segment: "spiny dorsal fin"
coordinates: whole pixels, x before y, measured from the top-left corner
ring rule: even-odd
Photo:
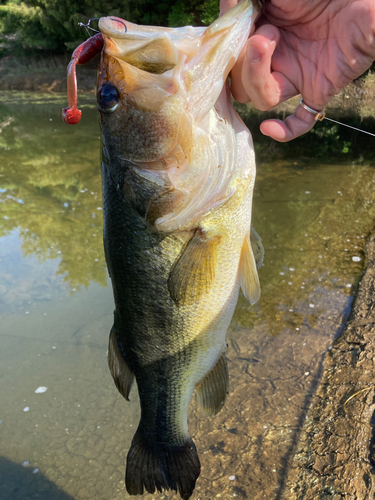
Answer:
[[[129,395],[132,385],[134,378],[133,374],[127,365],[122,355],[117,343],[115,332],[113,326],[110,333],[109,341],[108,354],[108,365],[116,386],[121,395],[129,402]]]
[[[255,260],[251,246],[249,233],[247,234],[244,241],[241,253],[240,264],[240,285],[244,295],[248,299],[251,304],[255,304],[259,299],[261,291],[260,288],[260,284]]]
[[[210,289],[215,275],[216,259],[216,250],[220,240],[219,236],[210,237],[203,231],[198,229],[189,241],[171,270],[168,282],[168,288],[174,301],[179,305],[187,305],[196,302],[204,293],[208,293]]]
[[[208,374],[202,382],[196,386],[196,392],[198,401],[205,416],[211,416],[217,414],[225,404],[229,390],[229,377],[227,363],[223,352],[215,366]]]
[[[251,230],[250,237],[251,245],[256,264],[257,269],[258,269],[263,265],[264,257],[265,253],[261,238],[254,228],[255,227],[251,226]]]

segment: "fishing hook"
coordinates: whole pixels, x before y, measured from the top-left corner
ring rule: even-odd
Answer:
[[[78,23],[78,26],[83,27],[85,28],[87,32],[90,37],[92,36],[88,30],[90,30],[96,33],[99,33],[100,31],[95,29],[90,26],[91,21],[97,21],[101,18],[93,18],[89,19],[87,24],[85,24],[81,22]],[[114,18],[109,18],[112,20],[120,23],[124,26],[125,30],[125,34],[127,31],[127,27],[125,23],[122,20]]]
[[[100,33],[98,32],[100,31],[96,30],[90,26],[91,21],[98,20],[101,18],[92,18],[90,19],[89,19],[87,24],[84,24],[81,22],[78,23],[78,26],[83,27],[85,28],[89,36],[91,37],[91,35],[89,31],[88,30],[94,31],[96,33]]]

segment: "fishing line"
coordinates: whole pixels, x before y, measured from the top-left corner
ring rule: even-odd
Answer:
[[[375,134],[349,125],[335,120],[327,117],[326,115],[323,119],[352,129],[369,135],[375,137]],[[294,106],[286,102],[282,103],[294,109],[295,111],[296,107],[297,106]]]

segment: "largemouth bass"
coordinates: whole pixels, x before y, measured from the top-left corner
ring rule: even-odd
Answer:
[[[251,136],[232,106],[227,77],[248,37],[258,11],[249,0],[243,0],[209,27],[164,28],[134,25],[118,18],[102,17],[99,22],[100,35],[90,43],[98,45],[101,55],[98,83],[98,101],[101,118],[104,233],[105,253],[115,299],[114,324],[110,334],[108,357],[110,370],[119,391],[127,400],[135,377],[141,405],[141,418],[127,458],[126,487],[131,495],[173,489],[185,500],[191,496],[200,472],[200,464],[196,447],[189,434],[187,416],[189,403],[194,390],[205,415],[215,415],[223,406],[228,394],[228,372],[225,358],[226,334],[237,302],[239,287],[252,304],[261,296],[257,268],[263,257],[261,240],[253,230],[250,237],[252,197],[255,177],[255,159]],[[83,62],[84,49],[79,49],[69,69],[72,84],[75,64]],[[66,122],[75,123],[78,111],[74,104],[65,113]]]

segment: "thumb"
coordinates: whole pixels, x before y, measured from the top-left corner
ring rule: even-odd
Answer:
[[[239,0],[220,0],[220,16],[222,16],[224,14],[231,8],[237,4]]]

